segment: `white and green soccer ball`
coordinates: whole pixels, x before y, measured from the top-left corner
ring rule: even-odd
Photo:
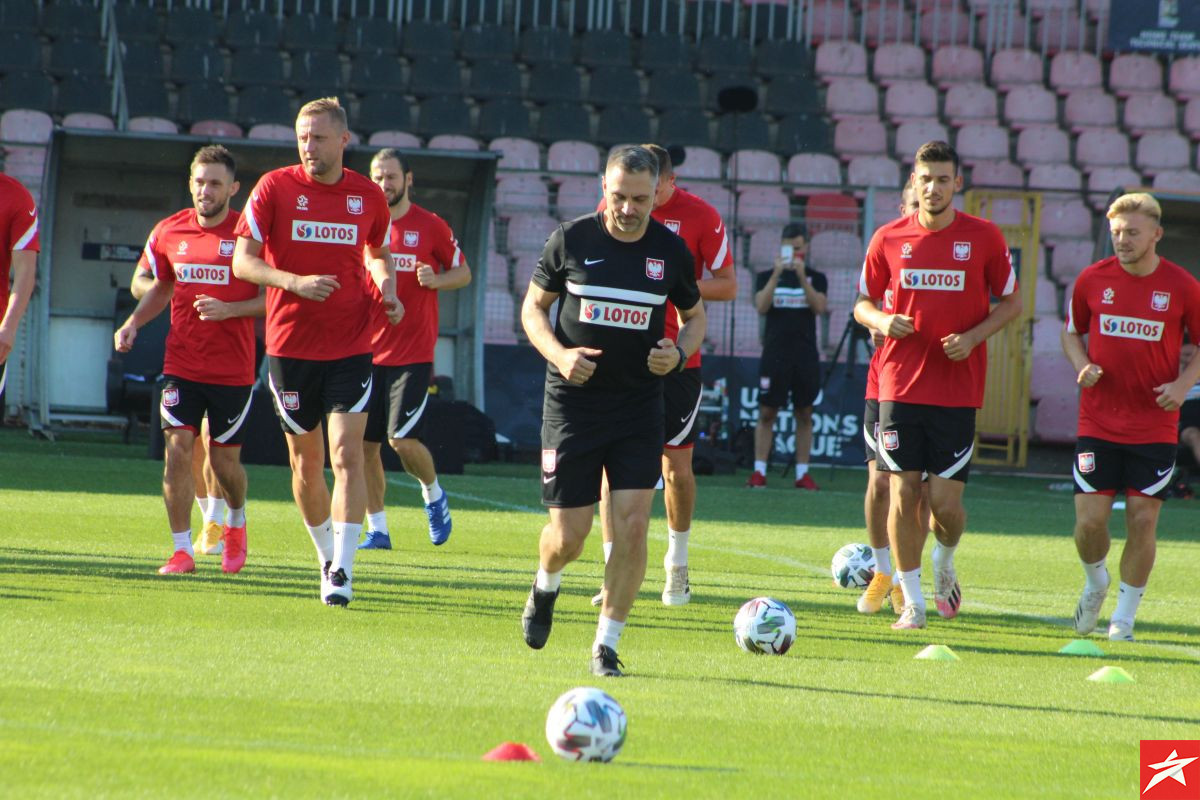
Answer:
[[[742,605],[735,617],[734,626],[735,639],[739,647],[750,653],[780,655],[786,653],[795,639],[796,627],[795,617],[786,604],[773,598],[759,597],[748,601]]]
[[[832,560],[831,571],[835,583],[842,588],[855,589],[865,588],[873,578],[877,566],[872,548],[864,544],[852,543],[844,546],[836,552]]]
[[[545,730],[548,743],[557,755],[569,761],[610,761],[619,753],[626,739],[627,719],[624,711],[616,700],[599,688],[581,687],[566,692],[555,701],[548,713]]]

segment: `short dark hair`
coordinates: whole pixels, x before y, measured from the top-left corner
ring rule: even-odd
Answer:
[[[791,239],[802,236],[807,238],[806,229],[801,223],[790,223],[783,228],[781,235],[781,239]]]
[[[199,164],[217,164],[224,165],[229,171],[231,178],[236,177],[236,162],[231,152],[222,145],[216,144],[202,147],[194,155],[189,172]]]
[[[934,140],[925,143],[919,147],[915,155],[915,163],[944,163],[949,162],[953,164],[955,174],[959,174],[960,166],[960,160],[955,148],[945,141]]]
[[[630,173],[649,172],[653,180],[657,180],[659,173],[659,165],[658,160],[652,152],[644,146],[636,145],[630,145],[618,149],[609,156],[606,165],[606,171],[615,165],[620,166],[623,171]]]
[[[380,149],[372,158],[371,163],[372,167],[378,162],[385,160],[393,159],[397,161],[399,165],[402,175],[411,172],[411,167],[406,157],[396,149],[391,147]]]
[[[669,153],[667,149],[657,144],[651,143],[640,145],[648,150],[654,155],[658,162],[658,172],[660,176],[670,176],[674,171],[673,164]]]

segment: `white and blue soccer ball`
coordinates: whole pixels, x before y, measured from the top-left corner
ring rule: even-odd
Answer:
[[[748,601],[740,607],[734,621],[735,640],[740,648],[750,653],[780,655],[786,653],[794,641],[796,632],[796,621],[794,615],[786,604],[773,598],[759,597]]]
[[[619,753],[626,739],[627,719],[624,711],[616,700],[599,688],[581,687],[566,692],[555,701],[548,713],[545,730],[548,743],[557,755],[569,761],[610,761]]]
[[[865,588],[873,578],[877,566],[872,548],[864,544],[852,543],[844,546],[836,552],[832,560],[831,571],[835,583],[842,588],[855,589]]]

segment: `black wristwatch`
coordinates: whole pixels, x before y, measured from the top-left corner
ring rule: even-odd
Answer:
[[[678,365],[674,371],[679,373],[683,372],[686,368],[687,363],[690,357],[676,344],[676,349],[680,355],[680,360]]]

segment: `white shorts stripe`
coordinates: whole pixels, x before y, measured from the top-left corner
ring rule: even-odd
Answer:
[[[268,375],[269,379],[268,385],[274,400],[277,413],[284,422],[293,433],[300,435],[304,434],[308,432],[289,416],[284,406],[278,389],[273,380],[273,376]]]
[[[667,300],[667,295],[614,288],[601,286],[583,285],[568,281],[566,285],[567,291],[571,294],[581,297],[621,300],[649,305],[662,305]]]
[[[1077,486],[1085,493],[1094,493],[1098,490],[1089,484],[1082,476],[1078,469],[1077,463],[1073,468],[1073,476]]]
[[[423,415],[429,396],[428,391],[424,395],[422,402],[418,408],[399,430],[398,430],[390,437],[393,439],[405,439],[407,435],[419,421]]]
[[[970,460],[973,453],[974,447],[973,442],[965,454],[956,462],[944,471],[937,473],[938,476],[944,478],[950,478],[960,471]]]
[[[234,436],[244,423],[248,415],[252,403],[253,391],[247,394],[247,401],[241,413],[232,424],[232,426],[222,434],[212,438],[215,442],[223,444],[227,442]],[[212,425],[212,421],[210,417],[210,432]]]
[[[887,450],[883,448],[876,449],[877,456],[883,460],[889,471],[898,472],[902,472],[899,466],[889,454]]]
[[[1138,490],[1143,494],[1152,496],[1162,491],[1169,483],[1174,472],[1174,464],[1172,464],[1172,469],[1167,472],[1166,476],[1162,477],[1158,482],[1147,488]]]
[[[877,443],[873,435],[873,431],[865,422],[862,427],[864,442],[867,447],[873,452],[878,452]]]
[[[355,413],[365,411],[367,405],[371,397],[373,382],[373,375],[365,385],[365,389],[363,394],[353,407],[349,408],[349,413]]]
[[[672,446],[677,446],[686,438],[693,427],[698,416],[698,412],[702,398],[702,393],[697,396],[696,404],[688,419],[686,424],[676,437],[665,444]]]
[[[3,363],[5,364],[0,365],[0,393],[3,393],[5,386],[6,382],[7,370],[7,362]]]
[[[160,403],[160,414],[163,420],[167,422],[172,428],[185,428],[190,427],[178,419],[170,412],[166,406]]]

